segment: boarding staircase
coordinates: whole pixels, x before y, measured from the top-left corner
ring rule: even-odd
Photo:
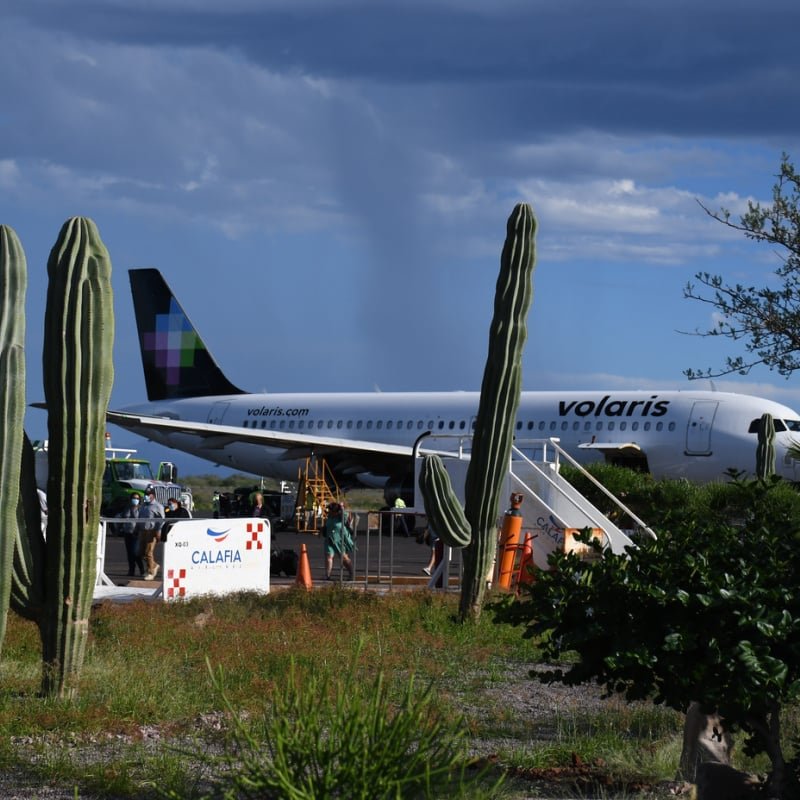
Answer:
[[[334,501],[340,502],[341,493],[332,471],[324,458],[310,457],[305,460],[305,466],[298,469],[298,490],[295,502],[295,523],[297,532],[319,533],[324,527],[328,504]]]
[[[559,445],[558,438],[516,441],[513,447],[508,469],[501,492],[501,498],[508,498],[513,493],[520,493],[524,499],[521,510],[523,518],[523,533],[530,532],[533,542],[533,560],[539,568],[547,569],[547,558],[554,549],[561,548],[574,531],[591,528],[603,546],[618,554],[624,553],[626,547],[634,546],[631,536],[635,529],[655,538],[655,533],[632,511],[597,481]],[[470,457],[471,437],[441,435],[420,440],[415,449],[415,486],[419,485],[419,473],[423,456],[433,453],[438,454],[450,476],[452,488],[463,504],[465,479]],[[619,516],[631,521],[635,528],[622,530],[561,476],[559,471],[562,460],[572,464],[603,492],[621,512]],[[419,513],[424,513],[422,500],[417,490],[415,506]]]

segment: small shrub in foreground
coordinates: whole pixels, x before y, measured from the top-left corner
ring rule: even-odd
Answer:
[[[277,687],[262,716],[252,719],[234,711],[225,694],[222,671],[213,676],[214,683],[232,717],[232,732],[226,755],[212,762],[216,798],[281,798],[285,800],[317,800],[340,797],[355,800],[492,796],[502,779],[489,788],[480,788],[488,782],[485,771],[470,770],[464,739],[467,730],[460,719],[442,719],[437,711],[429,688],[420,690],[411,676],[395,702],[381,672],[373,681],[360,681],[354,663],[342,678],[313,674],[301,679],[293,663],[284,685]]]

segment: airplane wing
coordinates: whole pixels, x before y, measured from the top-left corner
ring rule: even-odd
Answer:
[[[635,442],[586,442],[578,445],[578,449],[585,450],[598,450],[604,453],[611,453],[616,452],[623,453],[633,451],[638,452],[642,452],[641,446]]]
[[[293,432],[240,427],[165,418],[108,410],[107,416],[108,421],[146,438],[176,449],[185,449],[186,436],[194,437],[197,455],[203,450],[207,459],[214,461],[216,452],[222,457],[222,452],[227,445],[244,442],[278,448],[285,451],[280,457],[284,460],[295,460],[315,456],[325,458],[329,465],[341,475],[368,473],[391,475],[407,466],[407,460],[413,456],[413,447],[387,444],[366,440],[345,439]]]

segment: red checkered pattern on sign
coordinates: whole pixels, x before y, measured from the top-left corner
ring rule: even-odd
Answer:
[[[246,549],[250,551],[254,547],[258,550],[263,549],[263,542],[259,539],[259,535],[264,532],[264,524],[260,522],[255,524],[247,522],[246,529],[251,538],[246,543]]]
[[[182,585],[182,581],[186,576],[186,569],[182,567],[180,570],[168,569],[164,588],[167,593],[167,598],[180,597],[186,596],[186,586]]]

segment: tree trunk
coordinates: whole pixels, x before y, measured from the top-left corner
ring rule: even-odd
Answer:
[[[732,743],[730,735],[725,731],[722,719],[718,714],[703,714],[699,702],[692,702],[687,710],[684,730],[683,743],[677,779],[695,783],[697,779],[698,768],[700,764],[709,762],[730,765],[730,754]]]

